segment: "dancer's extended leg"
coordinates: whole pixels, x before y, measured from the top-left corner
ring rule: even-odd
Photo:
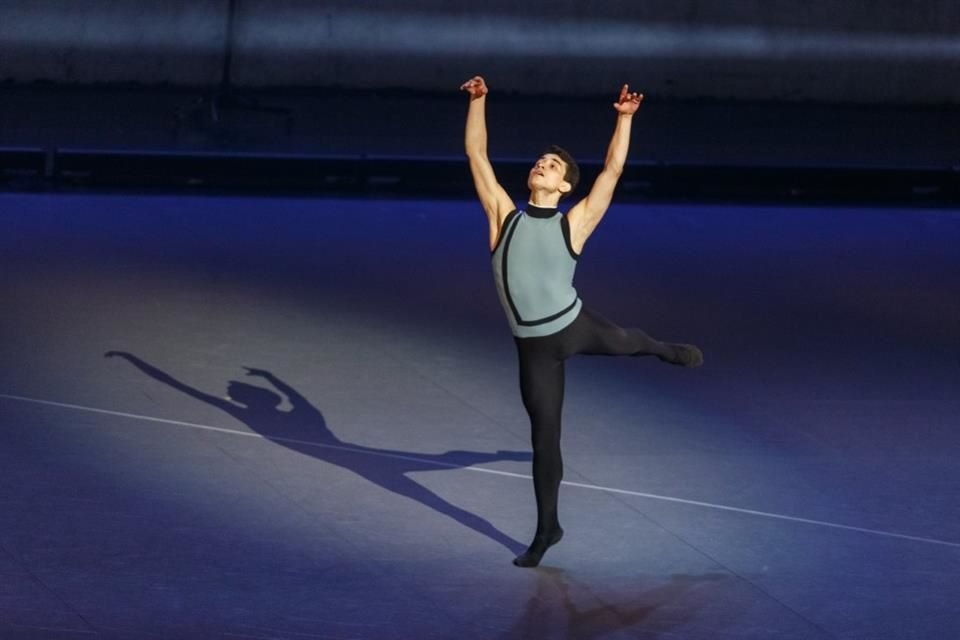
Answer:
[[[590,355],[628,355],[637,356],[654,355],[664,362],[691,367],[700,366],[704,360],[698,347],[691,345],[661,342],[652,338],[642,330],[633,328],[629,329],[622,328],[610,322],[596,313],[584,308],[569,328],[566,347],[570,350],[567,355],[578,353]]]

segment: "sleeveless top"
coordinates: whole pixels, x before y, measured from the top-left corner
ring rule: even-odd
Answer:
[[[572,247],[568,220],[555,208],[542,208],[527,204],[527,211],[514,210],[504,220],[497,243],[492,254],[492,265],[500,300],[514,336],[521,338],[547,336],[562,330],[576,319],[582,304],[573,285],[573,280],[578,258]]]

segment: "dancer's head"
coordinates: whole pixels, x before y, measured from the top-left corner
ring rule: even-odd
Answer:
[[[574,158],[564,149],[556,145],[550,145],[537,160],[528,175],[528,186],[532,192],[537,191],[544,191],[548,193],[558,193],[561,199],[573,192],[579,181],[579,168]]]

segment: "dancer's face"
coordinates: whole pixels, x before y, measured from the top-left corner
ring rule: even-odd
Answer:
[[[555,191],[566,194],[571,189],[571,185],[563,179],[567,170],[567,164],[556,154],[548,153],[538,158],[528,175],[528,187],[532,190],[543,190],[551,192]]]

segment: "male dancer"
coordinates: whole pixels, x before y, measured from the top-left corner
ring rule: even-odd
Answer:
[[[704,360],[697,346],[656,341],[639,329],[622,329],[583,307],[573,284],[574,271],[583,246],[607,210],[627,157],[632,119],[644,98],[624,85],[614,106],[618,117],[601,172],[587,195],[564,215],[557,210],[559,200],[574,191],[580,172],[573,158],[563,148],[552,146],[537,160],[528,175],[529,201],[520,211],[497,180],[487,155],[485,106],[488,89],[483,78],[477,75],[460,86],[470,96],[465,135],[465,147],[476,190],[489,222],[489,241],[497,289],[518,350],[521,396],[531,421],[534,485],[538,514],[536,534],[528,549],[514,560],[515,566],[537,567],[547,549],[563,537],[556,510],[562,474],[560,441],[564,380],[564,361],[573,354],[655,356],[668,363],[692,367],[700,366]]]

